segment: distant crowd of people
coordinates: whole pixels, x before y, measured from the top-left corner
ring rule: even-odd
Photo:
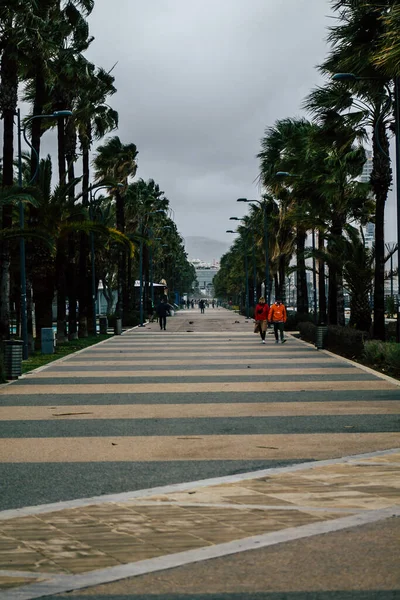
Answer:
[[[221,300],[215,299],[210,300],[206,299],[200,298],[202,299],[188,299],[182,301],[182,308],[186,309],[190,309],[199,308],[202,313],[204,313],[205,309],[210,307],[215,308],[222,306]]]

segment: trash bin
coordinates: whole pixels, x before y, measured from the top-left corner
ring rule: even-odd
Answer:
[[[100,334],[107,334],[108,324],[108,320],[107,316],[100,316],[99,319]]]
[[[121,335],[122,333],[122,319],[116,319],[115,323],[114,332],[115,335]]]
[[[51,328],[41,328],[41,348],[42,354],[54,354],[55,348],[55,331]]]
[[[323,325],[318,325],[316,329],[316,340],[315,345],[317,349],[322,349],[324,348],[325,338],[328,330],[327,326]]]
[[[4,344],[4,351],[5,373],[7,379],[17,379],[22,373],[23,342],[19,340],[7,340]]]

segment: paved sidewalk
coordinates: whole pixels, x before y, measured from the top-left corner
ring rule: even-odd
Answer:
[[[3,552],[0,576],[0,586],[8,591],[0,595],[4,599],[31,599],[157,571],[227,555],[378,522],[400,516],[400,450],[316,463],[311,463],[262,472],[242,474],[218,482],[214,480],[177,485],[158,491],[147,490],[130,494],[66,503],[0,513],[0,546]],[[392,576],[400,588],[400,572]]]
[[[399,592],[398,570],[393,568],[399,519],[399,441],[400,388],[398,382],[316,349],[292,337],[282,346],[269,334],[265,345],[253,334],[251,322],[228,311],[211,309],[201,316],[197,310],[182,311],[168,321],[166,333],[155,323],[131,331],[28,374],[13,384],[0,387],[0,571],[0,598],[10,600],[57,596],[71,589],[76,598],[91,595],[96,599],[209,600],[314,600],[313,591],[323,594],[318,600],[344,599],[344,593],[362,593],[356,600],[386,600]]]

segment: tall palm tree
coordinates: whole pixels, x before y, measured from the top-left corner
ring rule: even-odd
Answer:
[[[109,181],[115,186],[111,191],[116,203],[116,226],[119,231],[125,233],[125,218],[124,195],[130,178],[135,176],[137,169],[137,157],[138,153],[135,143],[123,144],[118,136],[111,137],[102,145],[97,148],[97,153],[93,161],[96,181]],[[126,267],[126,252],[120,250],[118,265],[118,298],[116,311],[118,318],[122,318],[123,312],[126,314],[129,309],[127,302],[128,297],[127,292]]]
[[[305,206],[309,201],[308,195],[301,195],[301,188],[294,186],[292,178],[288,181],[277,178],[276,173],[280,171],[287,172],[298,176],[304,169],[304,161],[309,143],[309,139],[314,127],[307,119],[284,119],[276,122],[274,126],[266,129],[265,135],[261,142],[261,151],[258,155],[260,162],[260,180],[263,186],[279,199],[282,206],[283,213],[292,212],[296,205]],[[307,232],[303,222],[300,220],[295,223],[295,237],[297,272],[297,311],[302,314],[308,313],[308,293],[304,255]]]
[[[354,0],[333,0],[332,5],[339,17],[338,24],[331,27],[328,40],[331,44],[331,50],[328,57],[320,67],[321,72],[330,76],[339,72],[351,72],[362,78],[349,84],[349,88],[357,102],[367,105],[368,114],[372,127],[373,169],[371,176],[371,183],[376,202],[375,217],[375,263],[374,286],[374,336],[383,340],[385,336],[384,269],[384,223],[385,205],[392,178],[390,165],[387,123],[381,116],[389,106],[386,88],[390,83],[390,77],[375,62],[375,54],[385,35],[385,17],[394,5],[393,0],[382,0],[378,2],[361,2]],[[348,104],[341,109],[345,110],[349,108]]]

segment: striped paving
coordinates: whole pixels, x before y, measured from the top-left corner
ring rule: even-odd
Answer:
[[[0,494],[0,506],[10,508],[23,502],[21,487],[26,489],[25,503],[43,502],[44,495],[53,501],[99,494],[105,489],[119,492],[157,485],[164,464],[163,481],[170,476],[171,482],[228,474],[236,471],[385,449],[396,446],[399,432],[400,388],[395,383],[316,350],[292,337],[283,345],[275,343],[269,332],[265,346],[252,331],[252,322],[220,309],[201,315],[194,311],[181,312],[169,320],[166,333],[159,331],[156,323],[133,330],[38,370],[0,389],[0,462],[3,466],[4,493]],[[91,477],[91,465],[102,465],[108,481]],[[42,478],[31,482],[31,473]],[[13,464],[18,477],[9,470]]]
[[[158,332],[156,324],[133,330],[34,372],[12,384],[0,387],[0,511],[0,585],[6,590],[1,598],[36,598],[93,584],[250,549],[376,522],[388,522],[391,515],[398,514],[398,453],[388,450],[399,446],[400,414],[400,388],[397,382],[365,370],[289,337],[286,345],[276,344],[270,334],[264,346],[252,331],[252,322],[220,309],[201,315],[193,311],[182,312],[168,320],[167,332]],[[223,477],[213,483],[199,480]],[[148,593],[159,591],[152,582]],[[145,489],[159,487],[158,492]]]

